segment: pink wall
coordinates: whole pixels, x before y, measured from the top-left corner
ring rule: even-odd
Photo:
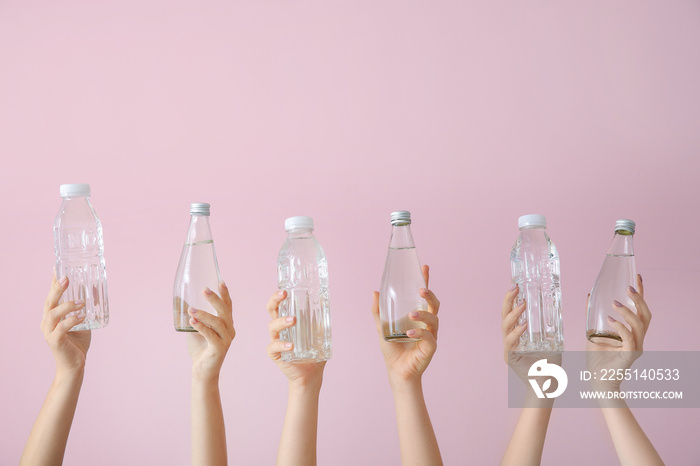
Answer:
[[[700,185],[700,6],[697,1],[477,2],[453,1],[281,1],[7,1],[0,2],[0,188],[5,199],[0,257],[5,332],[0,342],[1,464],[15,464],[53,375],[53,360],[39,330],[42,304],[50,281],[53,258],[51,226],[59,206],[58,185],[67,182],[91,182],[94,204],[104,224],[111,310],[110,327],[94,332],[85,382],[66,457],[66,465],[189,464],[189,365],[184,336],[173,332],[170,307],[172,283],[188,221],[188,202],[212,202],[212,225],[222,274],[233,291],[237,336],[226,359],[221,382],[232,465],[273,464],[286,402],[286,381],[265,355],[268,316],[263,306],[276,286],[275,263],[287,215],[312,215],[330,263],[334,356],[327,368],[321,403],[319,462],[326,465],[399,464],[398,443],[391,397],[369,309],[372,291],[379,286],[390,230],[389,211],[411,209],[420,259],[433,267],[432,286],[442,301],[440,347],[425,377],[426,396],[446,464],[497,464],[519,413],[506,407],[507,372],[501,353],[499,305],[510,280],[508,258],[521,213],[544,213],[561,255],[566,347],[584,349],[585,299],[600,267],[616,217],[637,220],[636,250],[654,319],[644,348],[651,350],[700,350],[695,290],[700,279]],[[616,464],[600,412],[562,409],[554,412],[543,464],[581,464],[593,450],[601,464]],[[697,410],[637,410],[639,420],[668,464],[692,464],[700,457]]]

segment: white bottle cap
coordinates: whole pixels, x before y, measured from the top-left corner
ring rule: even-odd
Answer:
[[[190,210],[190,214],[193,215],[209,216],[210,214],[210,204],[206,203],[191,203]]]
[[[294,217],[290,217],[285,220],[285,232],[293,229],[302,228],[307,228],[314,229],[314,223],[312,218],[308,216],[296,216]]]
[[[544,215],[534,214],[530,214],[528,215],[524,215],[518,218],[518,228],[529,227],[541,227],[546,228],[546,219]]]
[[[635,229],[636,225],[634,221],[626,219],[618,219],[616,222],[615,227],[615,231],[624,230],[622,231],[627,231],[633,234],[635,233]]]
[[[59,189],[61,198],[75,197],[82,196],[90,196],[90,184],[62,184]]]
[[[411,215],[409,211],[399,210],[401,211],[395,211],[391,213],[391,224],[394,226],[402,226],[411,224]]]

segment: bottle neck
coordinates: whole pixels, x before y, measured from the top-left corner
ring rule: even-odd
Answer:
[[[295,228],[287,231],[288,237],[290,239],[297,239],[310,238],[314,236],[313,234],[314,228]]]
[[[414,248],[415,246],[410,227],[410,223],[405,225],[395,226],[392,227],[392,233],[389,246],[390,248],[397,249]]]
[[[546,227],[542,226],[525,226],[527,227],[523,227],[519,228],[521,235],[526,236],[543,235],[546,231]]]
[[[634,256],[633,243],[633,234],[627,231],[616,231],[610,246],[607,253],[608,255],[621,256]]]
[[[197,215],[191,215],[187,236],[186,244],[191,245],[201,243],[209,242],[213,241],[209,221],[209,216]]]

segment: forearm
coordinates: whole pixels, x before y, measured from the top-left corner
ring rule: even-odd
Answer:
[[[198,466],[227,465],[227,451],[225,429],[223,414],[218,383],[218,379],[204,381],[193,377],[192,381],[191,398],[192,438],[192,465]]]
[[[316,456],[318,409],[321,381],[308,385],[290,383],[289,389],[287,409],[278,451],[277,466],[307,466],[316,464]]]
[[[402,380],[390,380],[392,388],[397,418],[402,465],[443,465],[437,440],[430,420],[423,394],[421,379],[408,381]]]
[[[646,466],[655,466],[664,464],[654,447],[634,417],[624,400],[607,401],[600,406],[621,465]]]
[[[53,466],[62,464],[68,437],[74,416],[84,375],[84,370],[67,373],[62,373],[57,371],[56,375],[25,446],[20,462],[20,466]]]
[[[505,466],[510,465],[540,465],[547,430],[552,411],[553,399],[540,400],[533,395],[528,394],[523,408],[510,441],[504,454],[501,464]]]

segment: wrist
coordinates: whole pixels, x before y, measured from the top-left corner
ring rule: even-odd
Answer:
[[[289,393],[319,393],[321,388],[323,379],[322,375],[314,377],[291,379],[289,381]]]
[[[57,366],[54,379],[58,382],[76,383],[74,382],[82,383],[84,376],[84,364],[83,366],[74,368],[70,368]]]
[[[389,380],[391,388],[394,393],[413,393],[418,392],[422,393],[422,380],[421,376],[408,377],[397,375],[390,375]]]

